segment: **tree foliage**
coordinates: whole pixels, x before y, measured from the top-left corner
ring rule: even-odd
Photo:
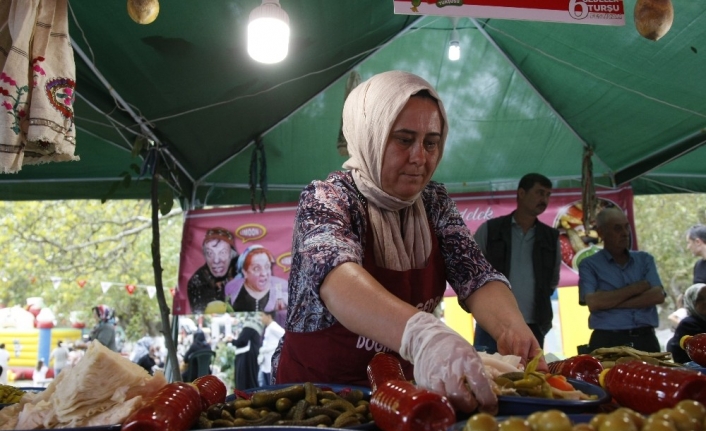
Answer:
[[[706,194],[669,194],[659,195],[636,196],[634,200],[635,225],[639,249],[651,253],[655,259],[659,274],[668,296],[667,300],[662,308],[662,317],[674,311],[677,296],[692,284],[693,276],[693,266],[697,259],[686,249],[686,232],[688,228],[697,223],[706,223]]]
[[[135,340],[147,334],[155,335],[160,326],[159,311],[156,297],[149,298],[146,286],[155,286],[151,252],[152,233],[149,201],[95,201],[0,202],[0,248],[5,251],[0,269],[0,300],[6,306],[25,305],[28,297],[41,296],[56,315],[59,325],[68,326],[72,311],[81,313],[89,328],[94,324],[90,309],[97,304],[106,304],[114,308],[120,324],[127,333],[128,339]],[[183,221],[180,210],[175,210],[160,218],[160,226],[165,288],[176,286]],[[100,282],[115,283],[104,294]],[[124,286],[129,284],[138,286],[131,296]],[[52,277],[62,279],[57,289],[53,287]],[[82,288],[79,284],[80,280],[86,282]]]

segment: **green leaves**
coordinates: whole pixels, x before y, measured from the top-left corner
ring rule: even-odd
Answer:
[[[136,340],[148,333],[154,334],[160,323],[156,296],[150,299],[146,286],[155,286],[151,252],[151,209],[149,200],[118,200],[105,202],[73,200],[75,201],[19,202],[0,202],[0,246],[4,252],[3,263],[0,267],[0,301],[6,306],[24,306],[28,297],[41,296],[56,315],[60,326],[69,326],[71,312],[77,311],[88,317],[86,323],[89,328],[93,325],[90,309],[97,304],[106,304],[115,308],[120,324],[127,332],[129,339]],[[160,217],[161,245],[165,290],[177,286],[178,259],[183,222],[181,211],[177,210]],[[138,286],[133,295],[129,295],[124,288],[125,283]],[[100,282],[116,283],[104,292]],[[54,289],[51,277],[61,278],[58,288]],[[78,283],[79,279],[87,281],[82,288]]]

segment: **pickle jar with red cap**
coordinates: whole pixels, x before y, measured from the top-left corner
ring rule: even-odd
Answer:
[[[596,358],[588,354],[582,354],[562,360],[552,362],[547,365],[550,373],[564,376],[596,385],[600,385],[598,377],[603,369],[601,362]]]
[[[706,367],[706,333],[702,333],[700,334],[683,336],[680,340],[680,345],[684,350],[692,361],[703,367]]]
[[[454,424],[456,419],[455,412],[447,398],[440,394],[426,389],[420,388],[405,380],[399,360],[395,356],[385,353],[378,353],[373,357],[367,368],[368,377],[373,391],[370,401],[370,411],[377,427],[384,431],[444,431]]]
[[[694,400],[706,405],[706,375],[691,369],[653,365],[637,360],[628,362],[618,363],[613,367],[604,370],[599,377],[601,385],[613,398],[619,405],[630,408],[642,414],[651,414],[663,408],[672,408],[683,400]]]

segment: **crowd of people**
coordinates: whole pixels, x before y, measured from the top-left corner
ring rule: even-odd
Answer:
[[[194,368],[195,362],[189,360],[202,352],[214,353],[219,348],[233,351],[235,358],[231,364],[218,363],[219,370],[225,370],[231,376],[222,376],[224,380],[233,379],[233,389],[244,390],[271,384],[271,359],[280,339],[284,334],[284,330],[276,321],[274,311],[266,311],[254,313],[240,313],[235,325],[235,333],[227,336],[221,334],[212,337],[202,329],[198,329],[189,334],[185,333],[181,338],[178,347],[183,381],[191,381],[199,375]],[[216,374],[216,370],[211,367],[210,373]]]

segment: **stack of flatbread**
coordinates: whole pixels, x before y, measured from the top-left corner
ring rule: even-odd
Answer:
[[[25,394],[20,402],[0,410],[0,430],[23,429],[38,429],[80,427],[120,424],[134,411],[141,407],[160,389],[167,383],[163,374],[158,370],[153,377],[143,368],[105,347],[96,340],[89,344],[86,353],[76,366],[64,369],[49,385],[43,392]]]

